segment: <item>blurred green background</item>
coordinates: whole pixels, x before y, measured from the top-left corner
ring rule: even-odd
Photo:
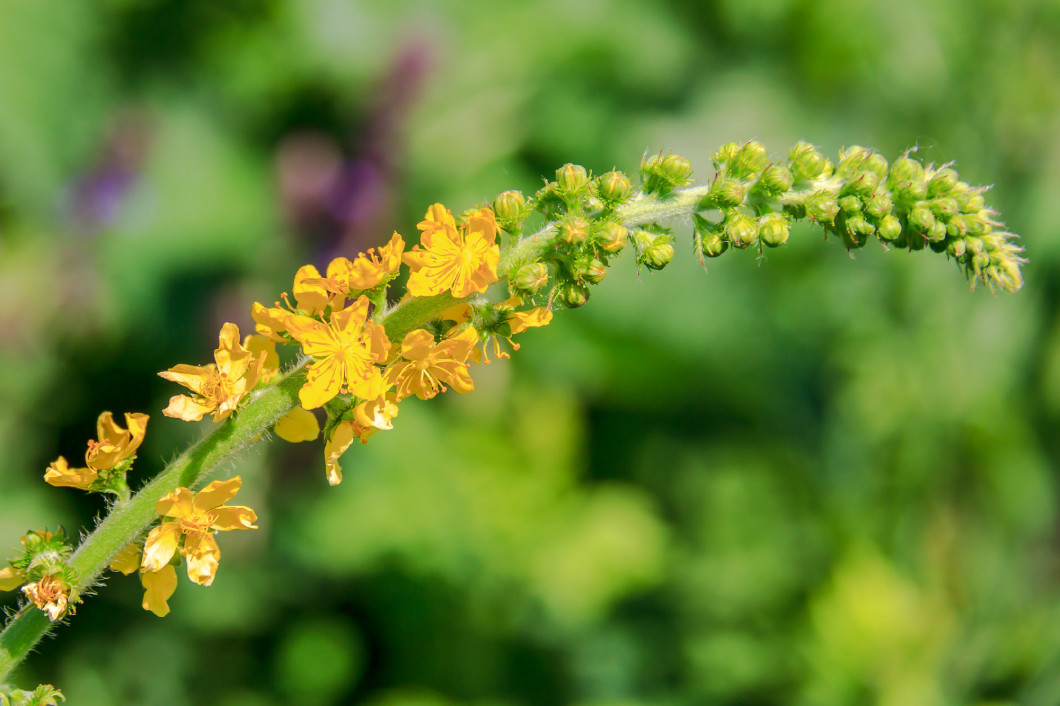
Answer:
[[[44,467],[59,454],[79,460],[101,410],[152,414],[134,480],[147,478],[204,429],[159,414],[175,387],[154,374],[178,362],[208,362],[223,320],[250,328],[249,303],[275,299],[299,266],[385,243],[394,228],[410,238],[426,206],[438,200],[460,211],[511,187],[531,191],[562,162],[634,170],[644,150],[677,150],[710,178],[710,154],[720,143],[759,138],[779,157],[799,138],[824,148],[868,144],[893,159],[910,146],[926,161],[952,161],[971,184],[997,184],[988,197],[1028,248],[1027,286],[1015,296],[972,292],[945,257],[866,248],[852,256],[808,226],[762,262],[751,252],[730,252],[702,271],[686,246],[665,273],[638,273],[627,255],[583,308],[524,334],[513,360],[476,369],[476,393],[404,404],[395,429],[346,454],[344,484],[326,487],[320,444],[262,444],[229,470],[245,477],[241,500],[259,510],[261,530],[221,536],[223,564],[209,590],[182,581],[165,620],[141,611],[137,579],[117,576],[22,667],[19,684],[56,683],[75,704],[371,704],[375,706],[662,705],[1054,705],[1060,703],[1060,569],[1057,470],[1060,459],[1060,225],[1060,2],[807,0],[452,2],[317,0],[0,0],[0,545],[13,547],[28,528],[90,529],[102,503],[40,482]]]

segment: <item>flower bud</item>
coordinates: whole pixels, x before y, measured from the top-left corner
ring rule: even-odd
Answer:
[[[735,158],[740,149],[738,144],[730,142],[719,148],[714,154],[712,158],[715,168],[719,171],[723,171],[726,165]]]
[[[929,241],[933,243],[941,243],[945,241],[947,234],[947,228],[946,224],[940,221],[936,221],[926,235]]]
[[[609,220],[599,227],[594,233],[593,240],[596,245],[605,252],[613,254],[621,252],[627,244],[628,232],[626,228],[620,224]]]
[[[881,154],[877,152],[873,152],[865,161],[862,166],[862,169],[872,172],[877,176],[878,180],[882,180],[886,177],[888,168],[888,163],[885,157]]]
[[[560,283],[553,291],[555,299],[564,306],[570,309],[578,308],[584,305],[588,300],[590,296],[588,288],[581,284],[571,281]]]
[[[910,225],[913,229],[922,233],[927,234],[935,224],[935,218],[929,208],[918,204],[910,213],[908,219]]]
[[[813,180],[823,176],[829,176],[832,172],[832,164],[811,144],[801,141],[791,149],[789,156],[791,171],[795,181]]]
[[[619,171],[611,171],[597,178],[596,182],[598,196],[606,205],[614,205],[622,202],[629,196],[631,189],[631,184],[629,178],[623,173]]]
[[[950,239],[947,244],[947,252],[953,257],[957,259],[964,257],[966,250],[966,244],[965,240],[958,238]]]
[[[842,176],[850,176],[863,169],[863,164],[872,154],[870,150],[861,146],[855,145],[848,148],[841,149],[839,156],[838,174]]]
[[[760,237],[763,243],[770,247],[777,247],[786,243],[790,234],[790,225],[786,217],[781,214],[774,213],[766,215],[759,219],[759,225]]]
[[[678,155],[671,153],[664,156],[660,154],[652,155],[643,160],[641,167],[643,190],[647,193],[663,196],[669,194],[675,187],[687,185],[691,181],[692,168],[688,160]]]
[[[792,173],[788,168],[782,165],[773,164],[765,169],[757,182],[757,186],[767,193],[773,195],[777,195],[786,192],[791,188],[793,181]]]
[[[768,152],[762,143],[755,141],[750,141],[741,146],[735,157],[730,164],[729,173],[738,176],[747,176],[759,172],[766,167],[769,161]]]
[[[892,187],[907,181],[920,181],[924,179],[924,168],[920,163],[907,157],[902,157],[892,165],[889,173],[888,180]]]
[[[985,206],[985,200],[981,192],[974,190],[954,196],[962,213],[969,214],[978,214]]]
[[[864,208],[864,212],[870,217],[878,220],[889,214],[893,207],[893,203],[889,194],[885,191],[881,190],[869,199]]]
[[[690,162],[682,156],[670,153],[664,158],[661,165],[661,169],[664,176],[676,186],[684,186],[690,182],[693,171]]]
[[[959,213],[959,207],[955,198],[943,197],[934,200],[930,203],[930,207],[935,216],[944,220],[948,220]]]
[[[584,166],[568,163],[556,170],[556,180],[557,190],[563,195],[570,197],[577,197],[583,193],[588,184],[588,176]]]
[[[548,267],[543,263],[538,262],[525,265],[519,269],[511,280],[511,286],[519,292],[533,295],[538,292],[548,282]]]
[[[927,183],[922,179],[917,180],[910,180],[904,181],[896,185],[893,190],[894,196],[902,201],[909,202],[914,202],[922,200],[927,197]]]
[[[844,191],[864,197],[871,197],[875,192],[879,182],[879,177],[872,171],[864,170],[856,173],[846,185]]]
[[[833,223],[835,218],[839,211],[839,206],[834,196],[827,192],[823,191],[813,192],[807,199],[806,204],[807,215],[815,221],[829,225]]]
[[[901,224],[898,218],[893,215],[886,215],[881,219],[877,229],[877,235],[881,241],[888,242],[894,242],[901,236],[902,232]]]
[[[587,254],[576,258],[572,269],[575,277],[579,280],[583,280],[591,284],[598,284],[603,280],[607,273],[607,268],[602,261]]]
[[[876,229],[871,223],[860,214],[857,214],[845,220],[845,226],[847,233],[857,242],[864,243],[864,238],[875,233]]]
[[[587,220],[578,216],[568,216],[560,222],[558,229],[560,242],[576,247],[584,243],[587,239],[590,226]]]
[[[663,269],[672,259],[674,254],[673,244],[674,240],[672,236],[667,233],[654,233],[644,230],[639,230],[634,235],[634,242],[637,247],[637,262],[653,270]]]
[[[493,210],[499,223],[504,230],[515,233],[521,226],[524,214],[525,198],[519,190],[511,190],[498,194],[493,203]]]
[[[862,208],[861,200],[857,196],[849,195],[839,198],[837,202],[840,209],[844,214],[852,215],[861,212]]]
[[[693,214],[694,230],[694,241],[696,249],[700,254],[713,258],[719,256],[728,248],[728,243],[722,235],[722,225],[708,220],[697,214]]]
[[[708,207],[727,208],[735,207],[743,203],[747,190],[743,183],[736,179],[717,179],[712,184],[706,202]]]
[[[949,191],[955,187],[958,181],[958,175],[955,170],[948,168],[943,168],[935,173],[928,182],[928,194],[933,197],[943,195],[948,195]]]
[[[759,226],[756,219],[741,213],[735,213],[728,216],[724,223],[724,234],[734,247],[744,249],[757,243],[759,235]]]

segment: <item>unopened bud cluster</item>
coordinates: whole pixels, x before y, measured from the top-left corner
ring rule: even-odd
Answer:
[[[927,247],[954,258],[969,277],[1011,292],[1022,285],[1019,267],[1023,259],[1011,233],[1004,232],[982,196],[986,188],[969,186],[948,166],[923,165],[906,155],[890,165],[881,154],[859,146],[842,149],[835,164],[808,143],[800,142],[791,149],[786,163],[771,161],[763,145],[754,141],[740,145],[730,142],[713,155],[717,174],[694,213],[695,248],[701,257],[717,257],[729,248],[776,247],[788,241],[792,220],[807,218],[841,238],[848,249],[863,247],[873,236],[886,245],[917,250]]]

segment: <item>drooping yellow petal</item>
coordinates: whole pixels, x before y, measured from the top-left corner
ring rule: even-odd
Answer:
[[[329,292],[318,282],[322,279],[318,270],[312,265],[307,265],[300,268],[297,272],[294,279],[293,292],[299,309],[311,316],[324,311],[330,301]]]
[[[163,410],[163,414],[168,417],[176,418],[186,421],[200,421],[203,417],[214,409],[214,406],[201,403],[186,395],[176,395],[171,398],[168,406]]]
[[[190,579],[199,585],[208,586],[212,584],[219,564],[220,551],[216,541],[212,534],[197,534],[188,536],[185,541],[184,552],[187,563],[187,572]]]
[[[150,532],[145,542],[141,568],[145,571],[157,571],[170,562],[177,549],[178,540],[181,534],[180,525],[174,522],[164,522]]]
[[[169,369],[157,374],[162,378],[179,384],[189,389],[197,395],[203,395],[205,390],[216,373],[216,367],[213,363],[206,366],[195,366],[184,364],[178,364]]]
[[[288,442],[295,443],[314,440],[319,436],[320,430],[319,422],[314,414],[299,405],[293,409],[277,421],[273,428],[276,435]]]
[[[354,434],[353,425],[349,422],[341,422],[333,431],[331,438],[326,442],[324,451],[326,475],[330,485],[335,486],[342,482],[342,470],[338,460],[353,442]]]
[[[117,553],[107,566],[112,570],[117,571],[125,575],[131,574],[139,569],[141,558],[141,548],[139,544],[134,542],[126,546]]]
[[[86,490],[98,479],[98,472],[89,468],[70,468],[65,458],[61,456],[50,464],[44,476],[45,482],[56,487],[71,487]]]
[[[240,529],[257,529],[257,525],[253,524],[257,521],[257,515],[251,508],[244,506],[225,506],[214,508],[211,512],[213,530],[226,531]]]
[[[177,586],[177,575],[174,567],[169,564],[156,571],[146,571],[141,574],[141,583],[145,590],[142,607],[159,617],[165,617],[170,611],[168,600],[173,594]]]
[[[10,566],[0,570],[0,591],[11,591],[20,587],[25,581],[25,574],[17,570]]]
[[[539,327],[547,325],[552,321],[553,313],[548,307],[538,307],[527,311],[514,313],[508,316],[506,320],[510,327],[512,335],[520,333],[531,327]]]
[[[194,496],[193,503],[194,507],[200,510],[211,510],[218,507],[236,495],[241,486],[241,476],[236,476],[230,479],[222,481],[220,480],[212,481]]]

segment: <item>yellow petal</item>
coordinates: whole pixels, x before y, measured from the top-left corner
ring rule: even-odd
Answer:
[[[170,611],[167,600],[174,594],[177,584],[177,575],[174,567],[169,564],[156,571],[147,571],[141,574],[141,582],[145,590],[142,607],[160,617],[165,617]]]
[[[195,366],[184,364],[179,364],[157,374],[164,379],[175,382],[188,388],[193,392],[202,395],[216,368],[213,364],[205,366]]]
[[[70,469],[64,457],[60,456],[48,468],[44,476],[45,482],[56,487],[71,487],[86,490],[98,477],[97,471],[89,468],[80,468]]]
[[[216,541],[211,534],[196,534],[188,537],[185,542],[184,553],[187,563],[187,572],[190,579],[199,585],[208,586],[212,584],[219,564],[220,551]]]
[[[295,443],[315,440],[320,432],[319,423],[315,415],[304,408],[300,406],[293,409],[277,421],[273,428],[276,435],[288,442]]]
[[[334,332],[328,325],[306,316],[292,315],[287,320],[289,334],[301,344],[306,354],[315,357],[324,357],[332,355],[339,350],[339,345]]]
[[[346,308],[333,313],[331,320],[333,328],[340,338],[353,339],[358,338],[367,318],[367,314],[370,303],[367,297],[362,295]]]
[[[415,329],[407,334],[402,343],[402,356],[408,360],[415,361],[422,360],[428,356],[434,345],[434,336],[428,331],[424,329]]]
[[[286,332],[286,319],[289,314],[284,310],[277,307],[266,307],[256,301],[252,307],[252,318],[256,323],[255,329],[257,333],[277,342],[284,341],[280,334]]]
[[[219,346],[215,351],[215,358],[217,369],[231,380],[236,380],[243,376],[250,364],[253,356],[251,352],[243,348],[239,331],[236,324],[230,322],[224,324],[219,335]]]
[[[241,486],[241,476],[236,476],[224,481],[212,481],[196,494],[193,501],[194,506],[200,510],[211,510],[218,507],[235,496]]]
[[[280,363],[278,354],[276,350],[275,341],[263,335],[248,335],[244,340],[244,347],[251,352],[253,356],[263,358],[260,373],[260,379],[266,383],[278,374]]]
[[[165,416],[191,422],[201,420],[203,416],[215,409],[214,405],[198,401],[185,395],[176,395],[170,398],[169,405],[162,411]]]
[[[339,392],[343,383],[344,376],[341,363],[333,356],[308,365],[306,376],[306,382],[299,391],[299,398],[303,407],[308,410],[318,408],[336,396]]]
[[[167,564],[172,558],[177,548],[178,540],[181,535],[179,523],[166,522],[151,530],[144,544],[144,552],[141,567],[144,571],[157,571]]]
[[[553,317],[552,311],[547,307],[539,307],[528,311],[513,313],[507,317],[506,321],[509,325],[512,334],[518,334],[530,327],[539,327],[544,326],[550,323]]]
[[[330,300],[330,296],[326,289],[319,284],[318,280],[322,279],[318,270],[313,265],[306,265],[299,269],[295,277],[293,288],[293,292],[299,309],[312,315],[323,311],[327,306]]]
[[[354,436],[353,425],[349,422],[342,422],[334,429],[331,437],[325,445],[325,459],[326,473],[329,484],[333,486],[342,482],[342,470],[338,460],[352,443]]]
[[[365,331],[368,342],[368,347],[372,361],[376,363],[384,363],[390,355],[391,343],[386,335],[385,327],[378,324],[371,323],[365,327]]]
[[[156,513],[163,517],[183,518],[194,512],[194,507],[192,503],[193,496],[190,490],[184,487],[180,487],[169,493],[158,501],[156,505]]]
[[[227,531],[241,529],[256,529],[257,525],[253,524],[258,520],[256,514],[251,508],[244,506],[222,506],[212,510],[210,514],[213,519],[212,526],[214,530]]]
[[[131,574],[139,569],[141,557],[141,548],[139,544],[134,542],[126,546],[118,552],[108,565],[111,570],[117,571],[125,575]]]
[[[8,566],[0,571],[0,591],[11,591],[16,589],[22,585],[25,580],[24,573],[17,571],[12,567]]]
[[[128,432],[132,436],[125,449],[125,457],[132,455],[138,449],[144,438],[146,433],[146,427],[149,419],[149,415],[141,413],[126,413],[125,416]]]

